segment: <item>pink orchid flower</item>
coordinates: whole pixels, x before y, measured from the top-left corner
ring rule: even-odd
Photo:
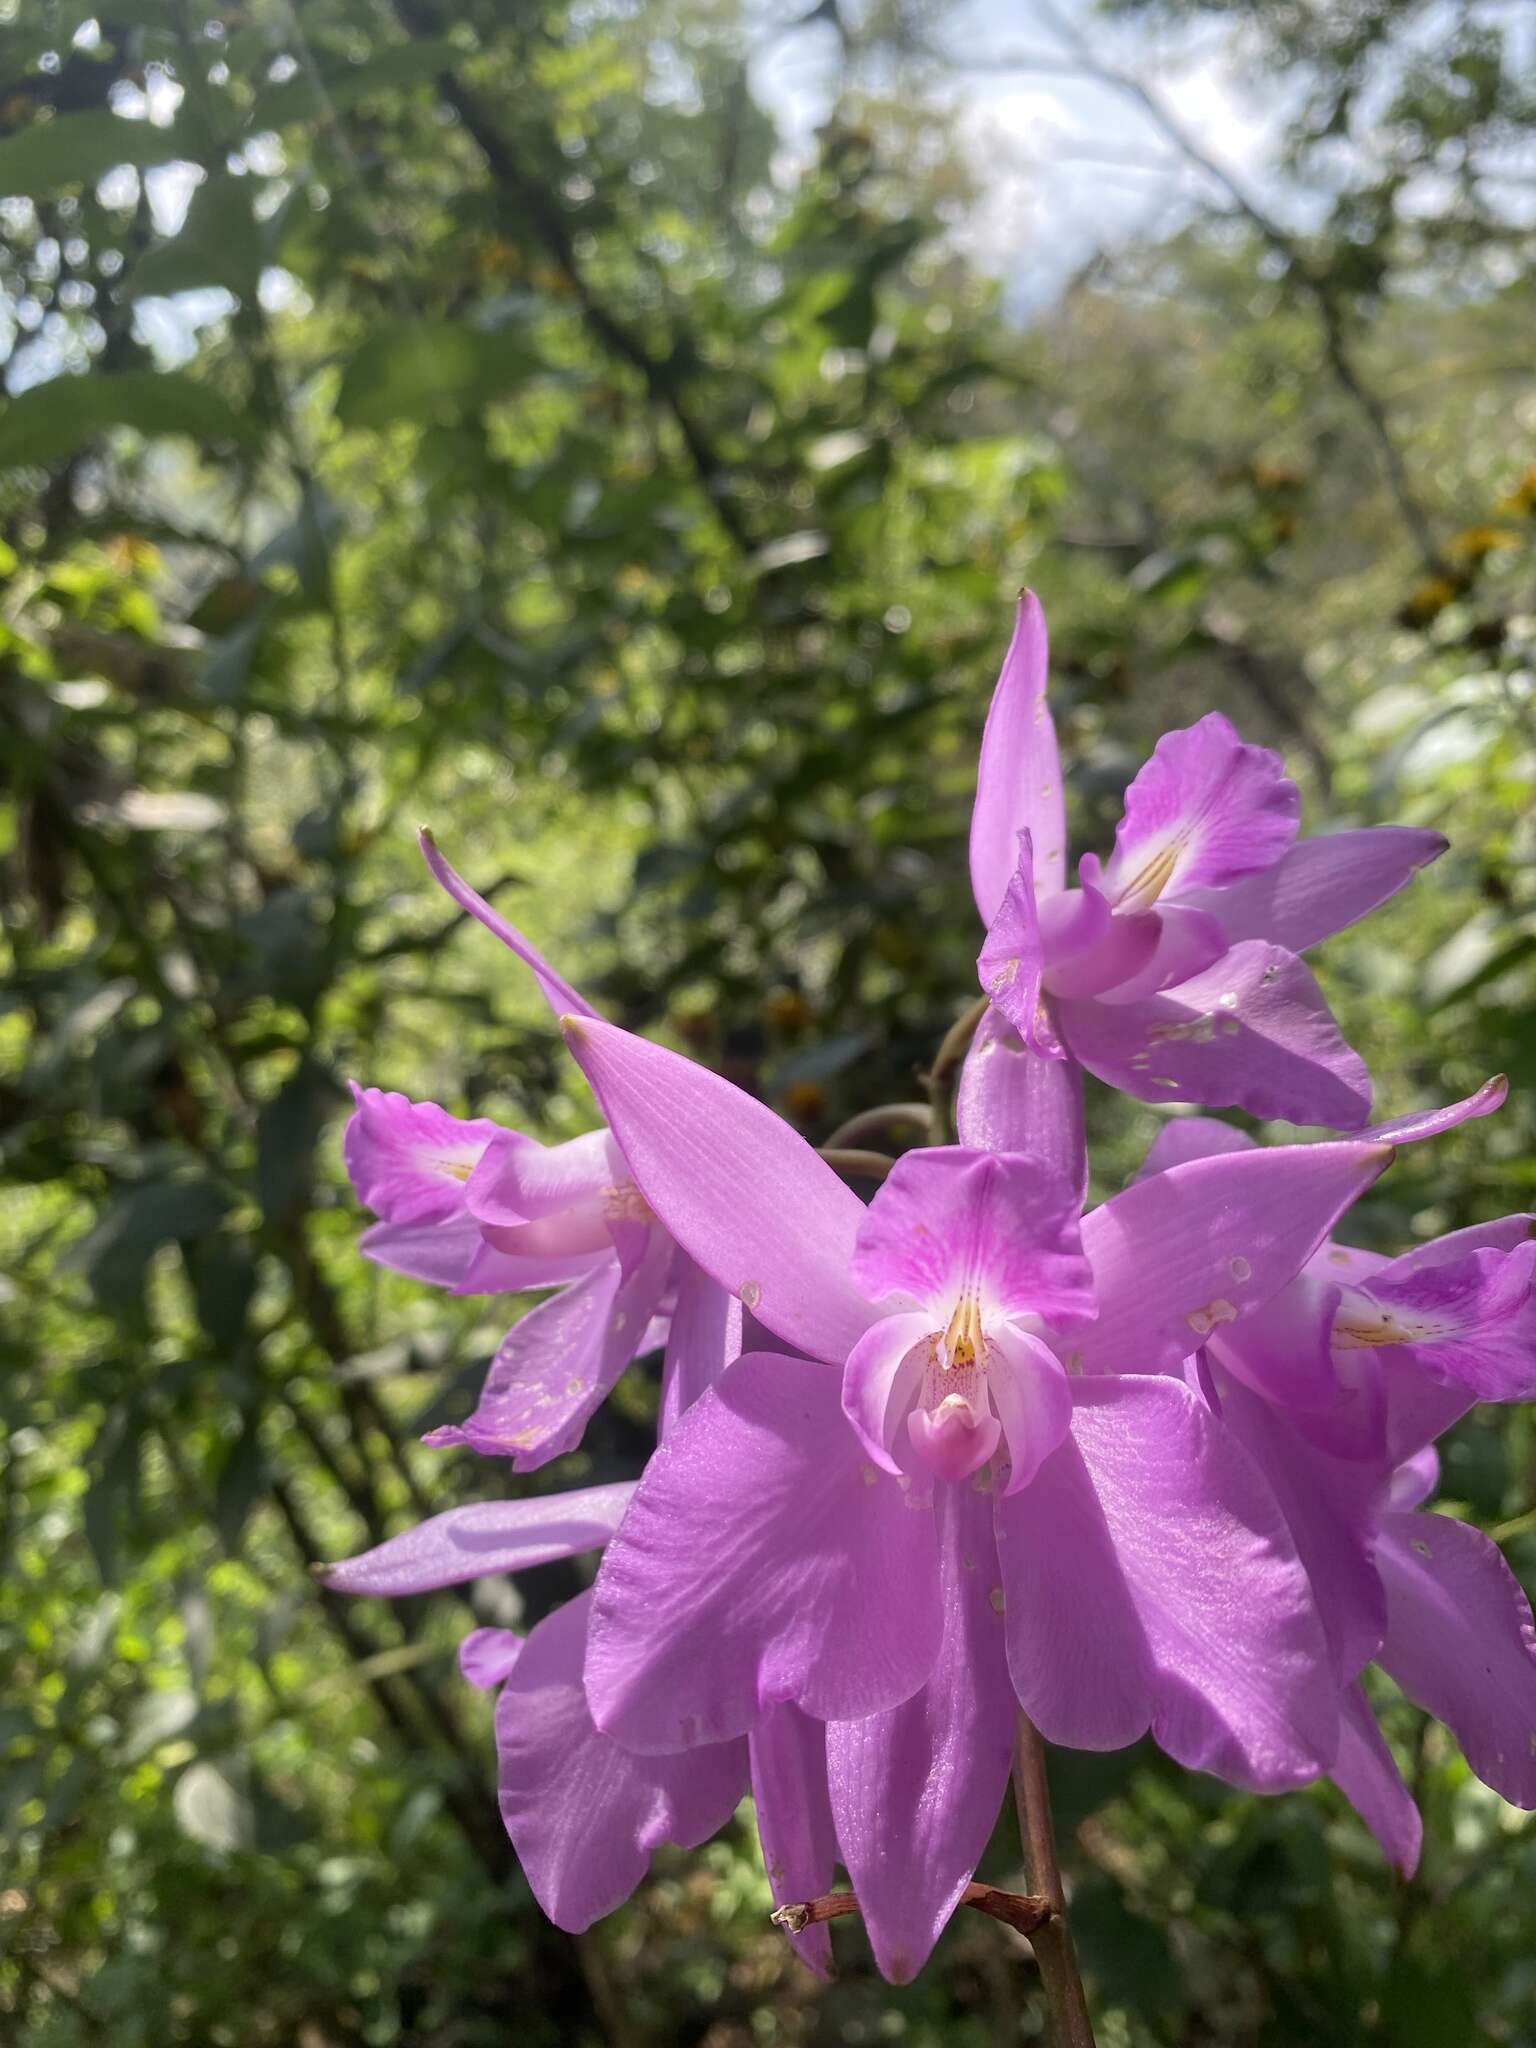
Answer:
[[[1443,837],[1430,831],[1386,826],[1298,840],[1299,794],[1274,752],[1244,742],[1220,712],[1164,736],[1128,790],[1111,858],[1083,855],[1076,887],[1069,887],[1062,769],[1047,699],[1047,639],[1039,600],[1026,592],[985,724],[970,842],[971,881],[987,936],[977,967],[998,1018],[977,1037],[974,1059],[1002,1037],[1062,1071],[1029,1082],[1036,1135],[1048,1105],[1063,1128],[1056,1145],[1074,1155],[1081,1151],[1077,1067],[1141,1100],[1241,1107],[1261,1116],[1356,1130],[1367,1121],[1372,1091],[1364,1064],[1343,1040],[1301,952],[1366,915],[1446,849]]]

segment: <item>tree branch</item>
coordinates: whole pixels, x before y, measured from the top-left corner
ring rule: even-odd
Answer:
[[[1133,100],[1184,159],[1226,192],[1236,209],[1286,264],[1288,273],[1311,299],[1319,316],[1325,355],[1336,382],[1356,408],[1376,446],[1389,489],[1401,519],[1427,569],[1442,574],[1443,560],[1430,522],[1413,489],[1404,458],[1393,435],[1384,405],[1362,375],[1348,334],[1344,313],[1326,276],[1316,269],[1301,244],[1264,208],[1235,173],[1206,151],[1142,79],[1098,60],[1079,26],[1061,15],[1050,0],[1035,0],[1036,12],[1072,53],[1070,68]],[[990,70],[1062,71],[1062,61],[1027,53],[996,59]]]
[[[1032,1937],[1053,1915],[1057,1909],[1043,1896],[1015,1893],[974,1881],[967,1886],[959,1902],[1013,1927],[1020,1933]],[[828,1893],[805,1901],[783,1905],[771,1912],[770,1920],[788,1934],[798,1934],[810,1926],[859,1913],[861,1909],[856,1895],[852,1891]]]
[[[694,471],[722,528],[737,548],[749,553],[755,543],[729,493],[730,471],[688,402],[677,347],[660,356],[598,297],[585,272],[559,202],[521,158],[482,100],[450,70],[438,73],[437,90],[478,148],[502,200],[513,203],[519,228],[530,227],[572,291],[586,327],[603,351],[638,374],[653,404],[672,419]],[[393,12],[414,41],[441,36],[446,25],[428,0],[393,0]]]

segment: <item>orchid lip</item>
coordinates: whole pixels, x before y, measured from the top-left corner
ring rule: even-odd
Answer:
[[[1136,910],[1150,908],[1159,898],[1176,870],[1183,847],[1182,840],[1176,837],[1168,841],[1154,853],[1117,893],[1113,899],[1115,910]]]

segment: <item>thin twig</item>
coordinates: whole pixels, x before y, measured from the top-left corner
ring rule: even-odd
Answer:
[[[886,1104],[857,1113],[840,1125],[826,1138],[824,1150],[856,1144],[862,1139],[897,1125],[905,1124],[925,1134],[929,1127],[930,1111],[926,1104],[915,1102]]]
[[[1044,1742],[1030,1720],[1021,1713],[1017,1723],[1013,1780],[1027,1883],[1032,1895],[1044,1898],[1051,1910],[1031,1936],[1049,2011],[1053,2048],[1095,2048],[1092,2024],[1066,1918],[1065,1897],[1057,1858],[1048,1787]]]
[[[1445,566],[1431,524],[1414,491],[1382,402],[1363,377],[1354,354],[1339,301],[1327,277],[1316,268],[1299,242],[1261,205],[1234,172],[1202,147],[1157,95],[1139,77],[1099,61],[1079,25],[1063,17],[1049,0],[1035,0],[1035,11],[1072,52],[1072,62],[1080,73],[1134,100],[1152,122],[1187,161],[1225,191],[1236,208],[1286,264],[1288,272],[1311,299],[1319,315],[1325,356],[1337,382],[1361,415],[1377,447],[1390,492],[1403,523],[1426,567],[1439,574]],[[999,58],[991,68],[1054,72],[1063,68],[1060,61],[1022,52],[1019,56]]]
[[[896,1162],[890,1155],[870,1150],[825,1146],[820,1148],[820,1156],[837,1172],[846,1176],[878,1181],[883,1181],[891,1172]]]
[[[435,79],[439,96],[454,112],[479,150],[501,198],[520,230],[531,230],[566,281],[586,327],[605,352],[637,371],[652,402],[672,419],[709,504],[729,539],[744,552],[750,552],[754,542],[729,491],[730,470],[694,413],[686,395],[682,351],[677,345],[659,355],[599,298],[580,258],[563,210],[556,196],[532,173],[509,136],[493,118],[488,106],[447,68]],[[412,39],[425,40],[441,35],[446,22],[426,0],[393,0],[394,13]]]
[[[950,1028],[941,1041],[931,1068],[923,1078],[929,1094],[929,1142],[940,1147],[954,1140],[953,1100],[959,1072],[976,1031],[989,1006],[989,997],[982,996],[972,1003]]]
[[[1019,1933],[1033,1936],[1052,1916],[1056,1909],[1042,1896],[1009,1892],[993,1886],[973,1881],[967,1886],[959,1902],[1015,1928]],[[771,1921],[788,1934],[798,1934],[810,1926],[861,1912],[856,1894],[850,1891],[828,1893],[805,1901],[782,1905],[770,1914]]]

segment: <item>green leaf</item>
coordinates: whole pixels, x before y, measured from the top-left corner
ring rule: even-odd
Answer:
[[[58,376],[34,386],[12,399],[0,417],[0,468],[59,463],[111,428],[131,427],[146,437],[184,434],[200,444],[251,448],[255,439],[253,425],[208,385],[183,372],[138,370]]]
[[[257,1139],[257,1191],[268,1221],[279,1222],[300,1203],[311,1181],[315,1143],[342,1094],[333,1079],[315,1063],[305,1058],[260,1115]]]
[[[137,1501],[140,1471],[140,1427],[138,1414],[120,1408],[111,1412],[99,1433],[92,1453],[101,1459],[82,1502],[82,1524],[89,1549],[104,1587],[116,1584],[118,1556],[117,1532],[120,1511]]]
[[[165,1243],[197,1239],[217,1227],[226,1208],[224,1197],[205,1180],[148,1182],[120,1194],[91,1231],[67,1254],[67,1265],[84,1271],[89,1286],[103,1307],[131,1307],[141,1296],[145,1264]]]
[[[124,164],[142,168],[174,160],[185,153],[178,148],[174,129],[159,127],[145,120],[128,120],[102,109],[52,115],[0,140],[0,194],[12,197],[41,197],[67,186],[95,182],[111,169]]]
[[[215,1490],[213,1516],[221,1539],[231,1555],[237,1553],[245,1524],[261,1493],[265,1478],[265,1467],[256,1427],[248,1417],[240,1433],[231,1446],[220,1471]]]
[[[187,1247],[186,1260],[199,1322],[213,1344],[224,1355],[237,1351],[245,1335],[247,1313],[256,1288],[256,1269],[247,1247],[236,1238],[221,1232],[208,1234]]]
[[[326,108],[343,111],[375,96],[426,82],[452,67],[464,54],[447,37],[397,44],[360,63],[337,66],[326,71],[318,82],[303,72],[259,95],[252,111],[252,128],[279,128],[296,122],[315,123]]]
[[[347,365],[336,401],[336,417],[346,427],[376,427],[400,420],[419,420],[470,410],[514,388],[533,368],[527,354],[502,333],[492,334],[449,322],[421,321],[393,325],[366,340]]]

